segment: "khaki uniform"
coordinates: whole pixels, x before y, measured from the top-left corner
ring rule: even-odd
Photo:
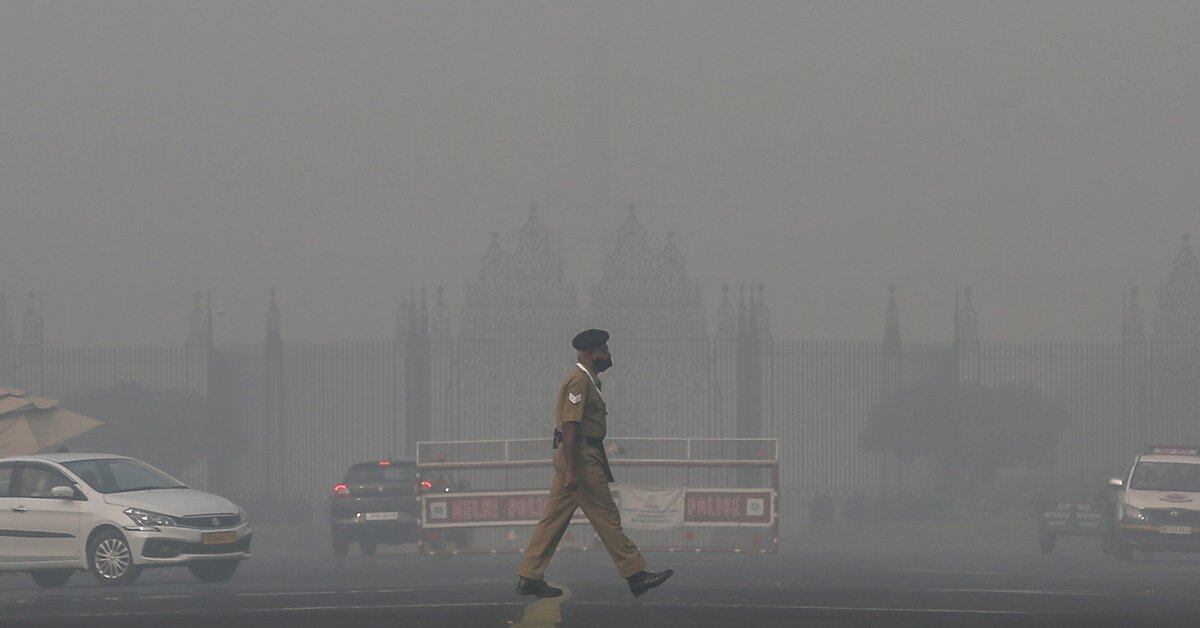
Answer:
[[[556,427],[561,430],[564,422],[578,422],[577,431],[582,438],[575,446],[575,470],[578,487],[572,491],[565,486],[567,468],[561,444],[553,454],[555,477],[543,515],[534,531],[517,575],[540,581],[577,507],[581,508],[607,549],[621,576],[627,578],[645,569],[646,563],[637,547],[623,532],[619,512],[607,484],[614,481],[603,447],[590,443],[586,439],[603,439],[607,432],[605,403],[600,393],[601,383],[577,364],[559,388],[555,417]]]

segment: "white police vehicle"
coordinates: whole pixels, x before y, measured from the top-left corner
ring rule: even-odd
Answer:
[[[1110,486],[1122,490],[1116,503],[1113,547],[1116,557],[1121,560],[1131,560],[1135,549],[1148,553],[1159,550],[1190,552],[1200,552],[1200,447],[1185,447],[1165,445],[1153,445],[1146,448],[1137,458],[1124,477],[1110,479]]]
[[[221,497],[195,490],[151,466],[131,458],[101,454],[67,453],[0,458],[0,571],[28,571],[36,583],[44,587],[63,586],[76,570],[90,570],[102,585],[124,585],[133,582],[145,567],[187,566],[194,576],[209,583],[230,579],[241,561],[250,557],[251,530],[240,507]]]

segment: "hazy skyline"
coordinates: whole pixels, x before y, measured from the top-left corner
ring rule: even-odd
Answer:
[[[655,238],[671,230],[712,316],[723,284],[764,284],[776,337],[879,338],[889,284],[896,284],[905,338],[949,339],[955,286],[973,286],[984,339],[1118,339],[1122,290],[1136,284],[1148,319],[1184,233],[1200,233],[1200,38],[1200,8],[1193,3],[1059,2],[569,3],[0,3],[0,287],[18,324],[28,289],[45,299],[47,340],[54,344],[183,343],[193,291],[210,289],[225,312],[216,333],[222,342],[260,342],[270,286],[278,290],[286,340],[386,339],[392,335],[395,309],[412,286],[444,284],[453,308],[476,275],[492,231],[511,234],[525,221],[531,202],[564,247],[567,273],[586,307],[587,291],[630,202]]]

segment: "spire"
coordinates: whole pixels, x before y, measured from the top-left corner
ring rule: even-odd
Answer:
[[[268,350],[282,350],[281,324],[280,315],[277,304],[275,288],[271,288],[269,305],[267,314],[266,333],[266,342]]]
[[[500,245],[498,232],[492,231],[490,244],[481,261],[479,280],[479,285],[493,285],[499,282],[503,275],[508,256]]]
[[[1146,339],[1141,311],[1137,299],[1137,287],[1131,287],[1128,291],[1123,315],[1122,336],[1122,342],[1144,342]]]
[[[30,290],[27,294],[28,298],[28,304],[22,322],[22,332],[21,345],[28,347],[36,347],[44,345],[44,339],[43,316],[37,305],[34,292]]]
[[[16,340],[11,315],[7,306],[6,297],[4,292],[0,290],[0,347],[11,346],[15,345]]]
[[[203,305],[203,292],[199,291],[195,291],[193,295],[193,308],[189,317],[189,331],[187,343],[187,347],[202,347],[206,346],[207,319],[205,313]]]
[[[1200,265],[1190,246],[1190,234],[1184,234],[1182,237],[1182,246],[1174,261],[1173,268],[1173,273],[1178,272],[1182,272],[1195,273]]]
[[[532,253],[549,246],[549,232],[539,218],[537,205],[533,204],[530,209],[529,218],[518,234],[518,252],[525,251]]]
[[[745,285],[739,285],[739,302],[737,308],[737,335],[741,337],[749,336],[749,326],[748,313],[745,295]]]
[[[430,326],[431,337],[436,340],[449,340],[451,336],[448,309],[444,295],[444,286],[439,285],[436,290],[437,294],[437,299],[434,306]]]
[[[958,313],[956,328],[956,340],[959,342],[979,342],[977,326],[977,315],[972,302],[972,296],[973,292],[972,288],[968,287],[963,290],[963,303],[961,308]]]
[[[417,331],[420,323],[418,315],[419,308],[416,296],[415,287],[410,287],[410,292],[409,297],[406,302],[407,306],[405,314],[405,325],[404,335],[410,341],[415,341],[418,335]]]
[[[408,314],[409,301],[406,299],[402,299],[400,305],[396,308],[395,315],[395,325],[393,341],[398,342],[403,341],[407,336],[407,331],[410,320]]]
[[[769,340],[772,336],[771,331],[769,312],[765,300],[765,286],[761,284],[757,286],[757,299],[754,312],[754,321],[757,333],[761,337]]]
[[[900,352],[901,340],[900,333],[898,309],[895,297],[895,286],[889,286],[889,301],[885,313],[885,331],[883,341],[883,348],[885,353],[896,354]]]
[[[1174,259],[1173,266],[1166,284],[1160,290],[1158,306],[1155,313],[1155,322],[1154,335],[1156,339],[1200,341],[1200,264],[1190,246],[1190,236],[1184,234],[1181,249]]]
[[[604,327],[624,338],[709,338],[708,323],[700,289],[688,276],[683,254],[669,231],[661,247],[655,245],[638,219],[636,206],[632,205],[611,241],[611,246],[602,263],[600,279],[591,285],[588,318],[592,324]]]
[[[418,318],[418,332],[424,339],[429,336],[430,323],[429,308],[427,302],[427,290],[425,286],[422,286],[420,308]]]
[[[961,334],[960,326],[961,321],[959,297],[959,289],[955,287],[955,296],[953,322],[953,342],[956,344],[960,342]]]
[[[731,302],[730,295],[730,287],[727,283],[722,285],[722,301],[717,311],[717,336],[723,338],[731,338],[735,336],[737,324],[737,314],[735,309]]]
[[[683,257],[674,242],[672,230],[666,233],[666,244],[658,257],[656,270],[661,288],[665,289],[678,288],[684,288],[688,282],[687,274]]]
[[[213,317],[212,296],[211,291],[208,291],[205,296],[206,301],[205,306],[205,336],[207,341],[207,345],[211,351],[211,349],[214,343],[213,324]]]

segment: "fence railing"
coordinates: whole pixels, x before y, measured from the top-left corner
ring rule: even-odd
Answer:
[[[672,438],[609,437],[604,444],[609,463],[615,464],[666,465],[693,462],[716,466],[726,463],[738,466],[773,465],[778,462],[779,440],[760,438]],[[522,465],[539,466],[549,463],[552,454],[546,439],[494,439],[477,441],[442,441],[417,443],[417,466],[428,468],[461,468]]]
[[[640,439],[676,438],[684,460],[703,455],[704,439],[737,436],[736,418],[748,395],[757,395],[763,437],[778,439],[783,454],[778,456],[783,491],[798,494],[894,495],[930,492],[929,468],[861,451],[857,440],[872,409],[887,394],[924,382],[977,382],[984,385],[1021,384],[1034,388],[1066,408],[1072,422],[1060,439],[1054,466],[1036,472],[1072,478],[1082,470],[1121,466],[1145,442],[1200,442],[1200,342],[1070,343],[962,343],[908,342],[891,352],[880,342],[765,340],[753,355],[740,355],[732,339],[688,342],[648,339],[623,345],[619,366],[603,377],[613,439],[635,457]],[[261,346],[204,348],[190,347],[45,347],[34,352],[0,349],[0,371],[16,380],[6,384],[62,399],[132,380],[154,389],[187,391],[206,396],[241,428],[248,445],[234,459],[213,459],[207,467],[211,480],[251,483],[255,491],[322,495],[352,462],[405,455],[413,445],[404,430],[411,395],[428,395],[428,418],[434,439],[467,440],[512,437],[503,460],[548,459],[553,393],[572,362],[557,343],[491,343],[485,347],[444,340],[433,344],[426,368],[431,371],[427,391],[406,390],[405,342],[289,344],[270,362]],[[761,380],[739,389],[737,368],[748,360],[759,361]]]

